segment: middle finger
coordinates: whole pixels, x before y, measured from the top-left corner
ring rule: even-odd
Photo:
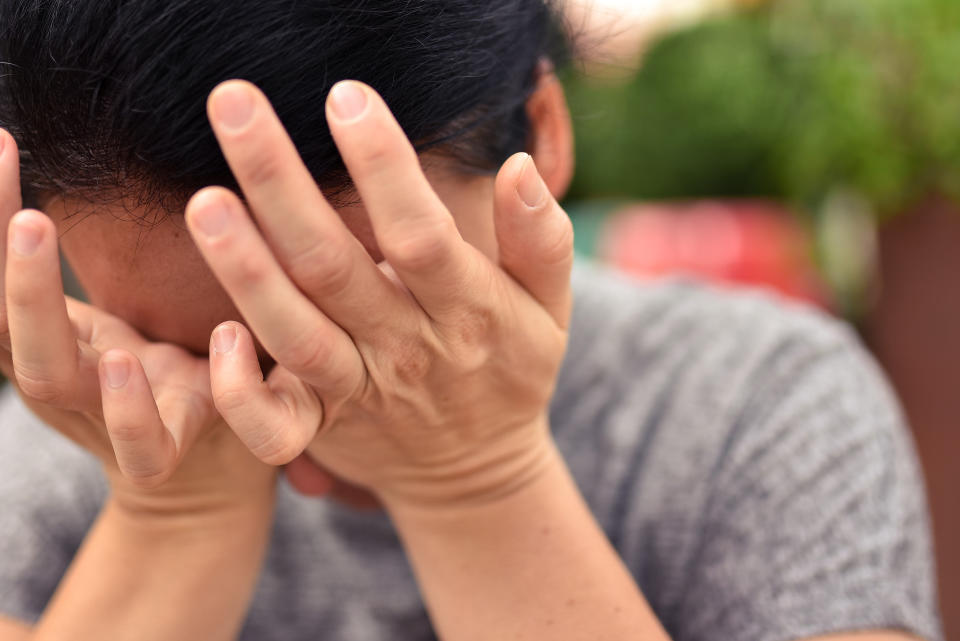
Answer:
[[[412,311],[412,305],[383,274],[323,196],[266,97],[255,86],[243,81],[228,81],[212,92],[209,103],[210,119],[224,154],[248,201],[253,214],[278,261],[306,295],[332,319],[358,338],[373,337],[387,324],[395,324],[398,315]]]

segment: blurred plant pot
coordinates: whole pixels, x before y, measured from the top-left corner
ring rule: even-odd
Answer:
[[[944,621],[948,638],[960,638],[960,549],[954,543],[960,539],[960,508],[956,458],[960,450],[960,266],[960,206],[934,197],[907,215],[896,217],[881,227],[879,235],[880,288],[876,302],[864,325],[866,339],[887,371],[901,399],[913,429],[924,467],[933,511]]]
[[[828,309],[834,307],[828,288],[818,274],[813,258],[813,239],[797,217],[786,208],[765,200],[692,200],[627,205],[616,209],[607,217],[593,239],[594,253],[602,260],[627,273],[644,278],[680,275],[706,280],[719,285],[757,287],[775,291],[782,295]]]

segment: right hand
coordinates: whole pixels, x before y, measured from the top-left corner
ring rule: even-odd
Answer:
[[[177,512],[244,504],[257,497],[272,501],[276,471],[255,458],[224,423],[214,408],[210,387],[209,362],[173,345],[150,343],[122,320],[63,295],[55,224],[39,211],[23,211],[19,180],[19,158],[15,142],[7,132],[0,130],[0,265],[5,265],[5,278],[0,281],[0,371],[8,377],[28,406],[46,423],[96,456],[104,465],[117,504],[138,513],[145,511]]]

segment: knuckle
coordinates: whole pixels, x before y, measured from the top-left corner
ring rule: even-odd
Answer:
[[[332,348],[320,335],[316,334],[312,336],[285,348],[277,354],[277,361],[293,373],[302,374],[328,370],[332,356]]]
[[[18,310],[27,310],[33,307],[38,298],[39,293],[36,288],[24,286],[11,286],[6,290],[7,303],[15,312]]]
[[[290,443],[279,444],[273,447],[255,452],[255,456],[268,465],[279,466],[285,465],[291,462],[302,453],[302,449],[296,447]]]
[[[252,444],[250,448],[252,453],[265,464],[278,466],[289,463],[302,453],[305,443],[302,447],[288,431],[281,429],[274,429],[269,431],[265,438],[258,443]]]
[[[358,150],[357,155],[357,161],[364,171],[376,173],[392,165],[394,161],[395,152],[391,145],[378,136],[369,139],[367,143],[362,145]]]
[[[270,271],[270,266],[261,256],[251,256],[247,255],[240,258],[234,271],[234,275],[239,286],[245,289],[255,289],[260,287],[268,278]]]
[[[215,391],[213,396],[214,404],[220,414],[229,420],[230,417],[237,416],[247,405],[250,398],[250,394],[248,390],[238,387],[229,387]]]
[[[371,134],[362,138],[355,150],[355,158],[362,171],[374,173],[373,179],[381,172],[392,171],[394,167],[401,166],[412,162],[419,163],[417,156],[409,142],[403,138],[397,138],[386,124],[375,120],[371,125],[372,129]]]
[[[457,368],[463,372],[476,372],[483,369],[490,361],[494,348],[495,321],[494,314],[488,310],[478,310],[463,315],[458,321],[442,327],[442,334],[447,344],[449,356],[454,362]]]
[[[108,425],[108,429],[111,440],[118,444],[124,445],[138,442],[143,438],[144,432],[143,428],[137,424],[131,423]]]
[[[490,342],[497,324],[497,318],[493,308],[477,306],[465,312],[448,331],[448,336],[451,332],[456,343],[462,346],[473,348],[485,346]]]
[[[328,246],[322,243],[317,243],[306,248],[291,258],[289,262],[289,270],[295,281],[311,293],[321,296],[335,296],[347,290],[353,277],[353,266],[345,254],[343,249]]]
[[[413,231],[402,234],[397,234],[397,239],[387,244],[383,249],[389,261],[402,269],[416,271],[426,271],[438,268],[443,264],[450,251],[452,234],[448,224],[441,224],[425,225]]]
[[[169,480],[171,473],[165,470],[158,470],[152,466],[141,469],[125,465],[122,469],[122,473],[127,480],[138,489],[145,490],[153,490],[157,489]]]
[[[557,217],[552,233],[545,234],[540,253],[542,261],[550,265],[557,265],[572,260],[574,249],[574,228],[571,219],[565,215]]]
[[[17,384],[22,393],[28,397],[41,403],[58,407],[65,406],[68,399],[68,386],[56,379],[28,372],[21,367],[15,364],[14,369]]]
[[[414,337],[403,340],[398,340],[389,351],[390,355],[389,371],[393,379],[405,385],[414,385],[426,379],[434,367],[436,358],[433,351],[427,346],[422,338]]]
[[[281,160],[267,150],[261,148],[257,154],[247,158],[240,173],[243,181],[249,185],[254,186],[268,184],[275,181],[282,175],[283,169]]]

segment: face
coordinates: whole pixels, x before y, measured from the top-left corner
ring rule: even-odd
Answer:
[[[243,319],[202,259],[186,229],[182,215],[162,216],[145,209],[127,209],[121,204],[97,207],[75,200],[57,198],[46,203],[44,210],[57,224],[63,252],[92,304],[126,321],[152,340],[175,343],[201,354],[207,353],[211,331],[222,321]],[[425,170],[429,180],[454,217],[464,239],[495,261],[497,252],[493,220],[493,177],[467,176],[451,170],[442,159],[429,162]],[[338,209],[343,221],[377,263],[382,259],[366,213],[361,204]],[[143,223],[157,219],[155,225]]]
[[[207,354],[211,331],[220,323],[229,320],[244,320],[205,264],[186,229],[182,215],[159,217],[154,212],[117,205],[94,208],[80,201],[57,198],[46,203],[44,210],[57,223],[63,251],[92,304],[126,321],[150,339],[178,344],[200,354]],[[531,127],[528,147],[546,184],[558,199],[566,190],[573,174],[573,138],[571,122],[562,87],[554,75],[545,70],[526,106]],[[435,191],[451,212],[464,239],[495,261],[497,254],[493,213],[494,177],[469,176],[454,169],[444,157],[424,157],[424,170]],[[364,207],[357,205],[337,210],[343,221],[377,263],[382,259]],[[142,221],[160,220],[156,224],[144,225]]]

